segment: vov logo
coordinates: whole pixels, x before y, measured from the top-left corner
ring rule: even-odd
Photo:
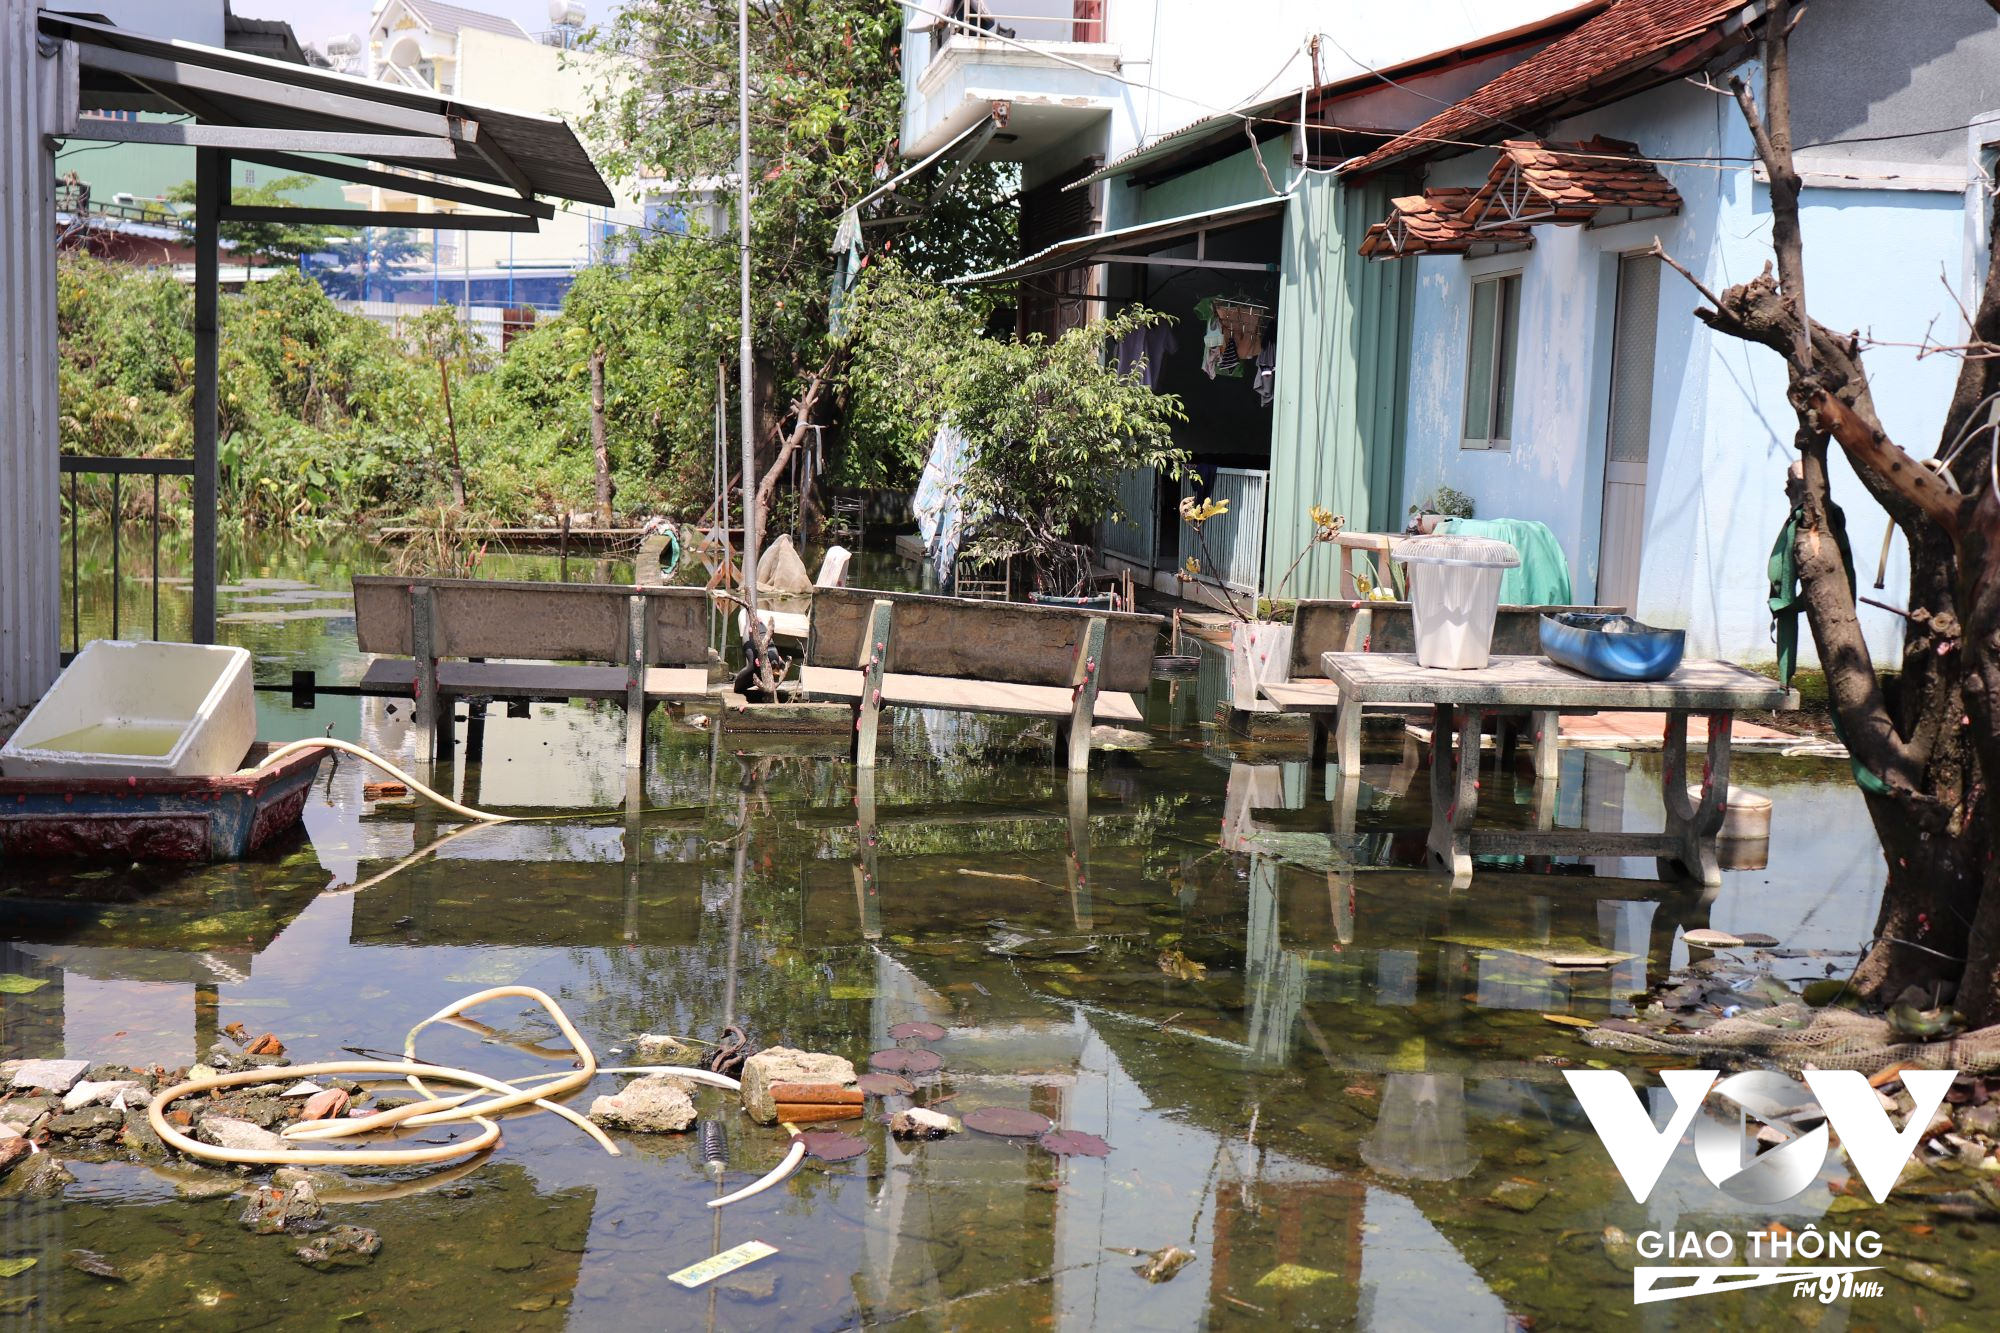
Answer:
[[[1957,1074],[1950,1070],[1905,1070],[1900,1076],[1915,1108],[1899,1131],[1862,1073],[1850,1070],[1806,1071],[1803,1083],[1775,1072],[1744,1072],[1724,1078],[1709,1070],[1667,1070],[1659,1075],[1675,1105],[1663,1128],[1658,1126],[1627,1076],[1615,1070],[1563,1072],[1635,1202],[1646,1202],[1682,1138],[1692,1132],[1696,1161],[1709,1182],[1740,1202],[1758,1205],[1778,1204],[1804,1192],[1820,1174],[1829,1146],[1829,1128],[1838,1135],[1856,1174],[1878,1203],[1884,1203]],[[1852,1273],[1872,1271],[1871,1267],[1700,1268],[1643,1266],[1634,1270],[1636,1304],[1793,1281],[1797,1292],[1829,1300],[1854,1288]],[[1678,1245],[1670,1232],[1664,1252],[1723,1258],[1733,1255],[1733,1237],[1717,1231],[1701,1242],[1691,1235]],[[1826,1257],[1830,1247],[1852,1253],[1846,1233],[1822,1237],[1820,1252],[1800,1257]],[[1773,1250],[1790,1257],[1791,1241],[1772,1240]],[[1660,1287],[1661,1277],[1677,1285]]]

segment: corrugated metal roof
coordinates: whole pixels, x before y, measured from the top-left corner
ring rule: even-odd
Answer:
[[[499,108],[198,44],[160,39],[43,10],[38,18],[42,32],[89,46],[99,46],[383,106],[428,112],[467,121],[521,171],[534,193],[612,208],[617,201],[571,128],[562,119]],[[282,100],[229,95],[208,89],[198,97],[215,115],[202,114],[202,123],[331,133],[382,132],[379,123],[353,116],[328,114]],[[386,157],[371,159],[399,167],[511,188],[513,183],[470,144],[461,143],[451,164]],[[89,107],[93,94],[119,96],[128,103],[152,91],[115,74],[84,70],[83,103]],[[167,93],[176,85],[149,80],[151,87]],[[413,182],[413,192],[421,193],[421,182]]]
[[[1281,196],[1104,232],[1094,233],[1062,240],[1003,268],[951,280],[953,286],[1015,280],[1068,268],[1091,261],[1091,256],[1174,240],[1203,231],[1241,225],[1281,214],[1288,201]]]

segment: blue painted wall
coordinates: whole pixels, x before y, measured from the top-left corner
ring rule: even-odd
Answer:
[[[1537,227],[1531,251],[1472,260],[1441,256],[1414,260],[1416,280],[1402,477],[1405,505],[1443,481],[1473,496],[1481,516],[1537,518],[1552,527],[1570,559],[1580,598],[1595,588],[1616,258],[1659,240],[1715,290],[1756,275],[1770,255],[1769,192],[1742,166],[1753,150],[1732,103],[1684,84],[1673,84],[1557,126],[1550,138],[1575,139],[1599,133],[1638,141],[1648,157],[1721,157],[1721,166],[1688,163],[1664,168],[1685,201],[1679,216],[1597,228]],[[1645,553],[1636,613],[1651,622],[1688,628],[1691,652],[1762,663],[1772,659],[1765,559],[1789,508],[1783,490],[1794,424],[1777,355],[1712,333],[1692,316],[1700,298],[1670,270],[1662,275],[1648,484]],[[1935,318],[1938,338],[1952,341],[1960,318],[1939,271],[1959,282],[1965,243],[1963,195],[1915,189],[1807,187],[1804,204],[1808,296],[1817,319],[1890,341],[1917,342]],[[1511,452],[1464,451],[1459,446],[1471,281],[1480,275],[1511,271],[1522,273],[1521,343]],[[1927,454],[1934,446],[1957,365],[1945,356],[1919,360],[1909,347],[1877,347],[1866,358],[1879,411],[1896,439]],[[1865,583],[1872,580],[1887,519],[1837,457],[1834,483]],[[1433,164],[1428,185],[1470,184],[1485,179],[1493,155],[1482,151]],[[1899,655],[1900,620],[1889,612],[1861,609],[1871,647],[1881,661]],[[1899,537],[1882,600],[1901,602],[1908,581]]]

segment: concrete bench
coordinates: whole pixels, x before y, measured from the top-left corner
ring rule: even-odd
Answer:
[[[1164,617],[939,597],[865,589],[822,588],[815,591],[801,682],[808,697],[852,700],[857,707],[856,763],[874,766],[880,709],[885,705],[1054,718],[1066,740],[1069,770],[1087,769],[1091,725],[1097,719],[1137,724],[1143,718],[1134,695],[1146,692]]]
[[[380,655],[363,676],[363,690],[413,698],[419,756],[428,758],[449,748],[449,724],[439,729],[439,700],[468,697],[532,700],[614,699],[626,705],[626,763],[642,765],[646,708],[657,700],[700,697],[708,692],[710,605],[703,589],[356,575],[353,580],[358,643],[363,652]]]
[[[1339,712],[1339,687],[1325,676],[1323,657],[1328,652],[1415,653],[1415,631],[1409,602],[1326,599],[1300,601],[1294,610],[1292,648],[1285,681],[1262,683],[1260,693],[1282,712],[1307,714],[1314,720],[1312,763],[1326,762],[1329,733],[1333,733],[1335,761],[1345,773],[1359,770],[1361,709]],[[1497,611],[1491,651],[1495,655],[1540,655],[1540,620],[1543,615],[1576,612],[1619,614],[1623,607],[1565,606],[1501,606]],[[1559,736],[1557,715],[1539,710],[1529,717],[1536,744],[1536,771],[1552,773]]]

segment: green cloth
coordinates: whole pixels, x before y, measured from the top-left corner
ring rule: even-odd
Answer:
[[[1503,571],[1499,592],[1499,604],[1513,606],[1574,605],[1571,580],[1566,557],[1548,526],[1538,521],[1509,519],[1450,519],[1442,521],[1437,530],[1444,534],[1494,539],[1512,546],[1521,556],[1520,566]]]

